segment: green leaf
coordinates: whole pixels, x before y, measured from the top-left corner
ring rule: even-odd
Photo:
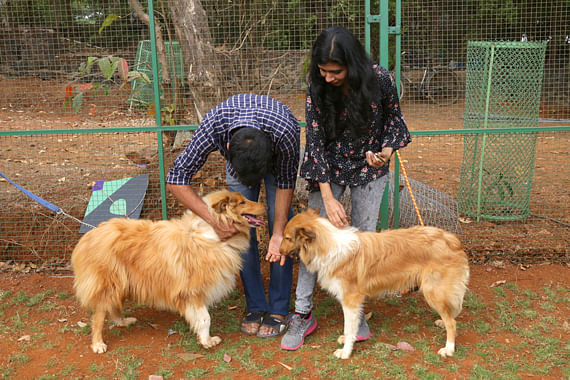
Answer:
[[[94,64],[98,59],[97,57],[88,57],[87,60],[87,62],[82,62],[79,67],[79,71],[81,75],[85,75],[90,73],[92,68]]]
[[[119,18],[119,16],[115,14],[111,14],[107,16],[99,29],[98,33],[101,35],[103,29],[109,26],[113,23],[115,19]]]
[[[108,57],[103,57],[98,60],[98,64],[101,71],[104,77],[108,80],[110,80],[114,74],[117,69],[120,59],[110,56]]]
[[[128,81],[141,80],[150,85],[151,83],[151,81],[147,74],[143,72],[137,71],[132,71],[128,73]]]
[[[84,93],[80,92],[73,98],[73,110],[74,112],[78,112],[81,107],[82,103],[83,94]]]

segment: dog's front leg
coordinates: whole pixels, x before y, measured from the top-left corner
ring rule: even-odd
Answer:
[[[344,334],[338,338],[339,345],[344,343],[344,347],[341,349],[337,349],[334,354],[337,357],[343,359],[348,359],[350,356],[353,349],[354,342],[356,341],[356,334],[358,329],[360,318],[360,308],[351,308],[343,305],[344,323]]]
[[[198,307],[198,308],[191,306],[187,306],[184,315],[191,328],[197,335],[199,343],[206,349],[213,347],[221,342],[221,338],[217,336],[211,337],[210,334],[210,328],[211,320],[206,306]]]

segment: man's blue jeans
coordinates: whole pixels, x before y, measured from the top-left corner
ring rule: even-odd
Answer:
[[[279,262],[270,263],[270,278],[268,292],[268,301],[266,297],[265,288],[260,269],[260,259],[256,231],[252,227],[251,232],[250,248],[243,256],[243,267],[240,273],[245,292],[247,312],[260,311],[278,315],[287,315],[289,310],[292,282],[292,275],[293,261],[289,256],[286,260],[285,265],[281,266]],[[275,212],[275,203],[277,187],[275,177],[269,174],[264,177],[265,190],[267,203],[268,229],[270,236],[272,235]],[[235,178],[226,173],[226,180],[229,191],[242,193],[248,200],[259,201],[260,185],[253,187],[248,187],[242,184]],[[292,208],[289,213],[289,220],[292,216]]]

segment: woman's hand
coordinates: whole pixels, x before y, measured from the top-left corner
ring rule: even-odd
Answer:
[[[366,151],[366,160],[369,165],[375,168],[380,168],[388,163],[393,153],[393,148],[386,147],[380,152],[373,153],[372,151]]]
[[[327,200],[323,200],[328,219],[334,226],[341,229],[348,225],[348,222],[345,210],[343,206],[340,202],[333,198]]]

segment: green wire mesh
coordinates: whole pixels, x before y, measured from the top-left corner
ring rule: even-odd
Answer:
[[[540,101],[546,46],[548,42],[492,42],[468,41],[467,50],[466,97],[465,103],[464,124],[465,129],[514,128],[515,132],[473,134],[465,136],[458,200],[459,212],[478,219],[507,220],[526,219],[529,215],[529,203],[532,181],[537,133],[523,131],[529,127],[538,127]]]

